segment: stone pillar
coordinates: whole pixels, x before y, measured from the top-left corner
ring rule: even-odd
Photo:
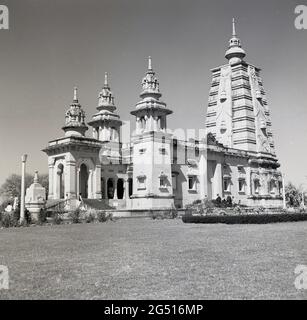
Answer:
[[[108,178],[106,177],[104,181],[105,185],[105,199],[108,200]]]
[[[207,174],[207,150],[203,150],[205,151],[201,151],[199,165],[200,184],[200,195],[202,200],[203,200],[208,197],[207,183],[208,179]]]
[[[148,128],[149,120],[147,115],[145,115],[144,118],[144,131],[148,131]]]
[[[285,176],[286,175],[282,174],[282,187],[283,203],[283,208],[285,209],[287,208],[286,203],[285,187]]]
[[[118,199],[117,194],[117,185],[118,179],[119,178],[115,177],[114,182],[114,195],[113,199],[116,200]]]
[[[100,199],[102,198],[101,181],[101,165],[99,164],[96,165],[95,176],[95,182],[94,184],[95,188],[94,193],[95,191],[95,197],[96,199]]]
[[[140,118],[138,117],[136,117],[136,133],[137,135],[140,131]]]
[[[214,175],[214,185],[215,195],[214,193],[213,197],[216,198],[218,194],[219,194],[222,199],[223,195],[223,189],[222,172],[222,164],[217,162]]]
[[[25,175],[27,155],[26,154],[22,156],[22,167],[21,184],[21,197],[20,214],[20,223],[22,223],[24,221],[25,217]]]
[[[124,194],[123,199],[129,199],[129,182],[128,178],[125,178],[124,181]]]
[[[154,120],[153,127],[154,131],[157,131],[158,129],[158,117],[156,116],[154,116]]]
[[[65,169],[65,173],[64,178],[65,182],[64,184],[65,188],[64,192],[65,194],[65,198],[71,199],[75,199],[77,198],[76,181],[76,163],[72,157],[73,156],[68,156],[66,160]]]
[[[53,199],[54,197],[54,159],[50,159],[49,162],[48,166],[49,174],[49,182],[48,199]]]
[[[78,200],[79,200],[80,188],[80,166],[77,170],[76,177],[77,175],[76,179],[77,177],[76,181],[77,179],[76,188],[76,193],[77,193],[76,195]]]
[[[89,169],[88,176],[88,198],[93,198],[94,193],[93,188],[93,179],[94,181],[93,177],[94,171],[95,170]]]

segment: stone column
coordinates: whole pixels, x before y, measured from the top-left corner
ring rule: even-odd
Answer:
[[[286,209],[287,207],[286,202],[285,187],[285,176],[286,175],[282,174],[282,188],[283,204],[283,208]]]
[[[88,198],[92,198],[94,195],[93,185],[94,179],[93,179],[94,174],[94,170],[93,169],[89,169],[88,178]]]
[[[126,199],[129,199],[129,179],[127,178],[125,179],[124,180],[124,197],[122,198]]]
[[[105,185],[105,199],[108,200],[108,178],[106,177],[104,181]]]
[[[207,183],[208,179],[207,174],[207,151],[206,149],[201,151],[199,165],[200,186],[200,195],[202,200],[203,200],[208,197]]]
[[[214,175],[214,186],[215,194],[212,196],[217,197],[218,193],[222,199],[223,195],[223,187],[222,170],[222,164],[217,162]]]
[[[117,194],[117,185],[118,179],[119,178],[115,177],[114,182],[114,195],[113,199],[116,200],[118,199]]]
[[[94,189],[95,197],[96,199],[100,199],[102,198],[101,181],[101,165],[99,164],[96,165],[95,176],[95,181],[94,185],[95,191]]]
[[[49,186],[48,195],[48,199],[53,199],[54,197],[54,159],[50,159],[49,162],[48,166],[49,174]]]
[[[138,117],[136,117],[136,133],[137,135],[140,131],[140,118]]]
[[[21,197],[20,214],[20,223],[22,223],[24,221],[25,217],[25,175],[27,155],[26,154],[22,156],[22,167],[21,184]]]
[[[77,170],[76,175],[77,180],[76,187],[76,192],[77,200],[81,200],[79,199],[80,189],[80,166]]]
[[[154,121],[153,126],[153,130],[156,131],[158,130],[158,117],[156,116],[154,116],[154,120],[152,121]]]
[[[65,173],[64,178],[65,182],[64,185],[65,189],[64,190],[64,194],[65,198],[72,199],[73,199],[77,198],[76,183],[76,163],[70,155],[66,160],[65,169]]]

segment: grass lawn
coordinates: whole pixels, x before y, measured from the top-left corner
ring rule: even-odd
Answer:
[[[123,219],[118,221],[98,224],[67,225],[4,229],[0,229],[0,265],[8,265],[10,276],[10,290],[0,290],[0,299],[287,299],[307,299],[307,291],[297,291],[294,286],[295,275],[294,270],[298,264],[307,264],[307,222],[273,224],[269,225],[196,225],[185,224],[178,220]]]

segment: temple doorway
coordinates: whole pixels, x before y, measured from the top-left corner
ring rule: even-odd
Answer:
[[[79,188],[79,192],[82,198],[88,198],[88,170],[86,165],[84,164],[83,163],[80,167],[79,179],[80,183]]]
[[[117,198],[119,199],[123,199],[124,193],[124,180],[122,179],[118,179],[117,184]]]

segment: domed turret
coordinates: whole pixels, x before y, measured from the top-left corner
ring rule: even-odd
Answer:
[[[237,37],[235,25],[235,19],[233,19],[232,24],[232,37],[229,41],[229,47],[225,55],[226,59],[229,60],[229,64],[234,64],[242,61],[246,55],[246,52],[242,48],[240,39]]]
[[[86,132],[88,128],[85,123],[85,113],[82,108],[78,100],[77,93],[77,87],[75,87],[74,90],[74,94],[73,101],[66,113],[65,118],[65,126],[62,128],[65,132],[65,136],[85,136],[85,132]]]

